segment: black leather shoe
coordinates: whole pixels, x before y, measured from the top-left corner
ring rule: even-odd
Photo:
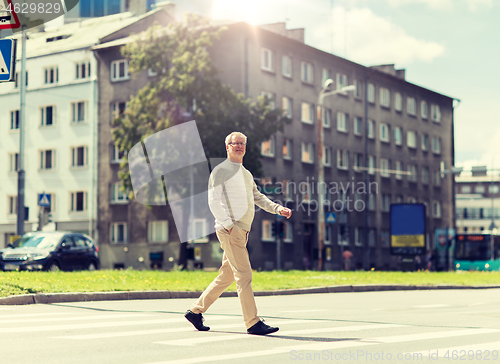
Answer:
[[[280,329],[277,327],[272,327],[266,324],[262,321],[260,321],[248,329],[247,330],[248,334],[259,335],[265,335],[276,332]]]
[[[204,326],[203,322],[205,320],[204,319],[201,313],[197,314],[194,313],[190,310],[188,310],[185,315],[185,317],[197,330],[202,331],[206,331],[210,330],[210,327]]]

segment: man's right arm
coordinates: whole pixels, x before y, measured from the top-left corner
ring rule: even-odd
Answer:
[[[228,204],[224,195],[224,184],[223,173],[220,171],[212,173],[209,181],[208,196],[209,207],[216,220],[216,222],[223,226],[228,231],[233,228],[234,223],[232,218],[228,213],[229,209],[225,210],[223,206]]]

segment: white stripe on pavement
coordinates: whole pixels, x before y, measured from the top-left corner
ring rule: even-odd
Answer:
[[[386,324],[376,324],[374,325],[364,325],[340,327],[320,328],[306,329],[287,331],[280,331],[278,335],[286,335],[309,334],[329,332],[334,332],[357,331],[369,329],[377,329],[384,328],[401,327],[406,325]],[[228,335],[212,336],[195,338],[181,339],[166,341],[154,342],[158,344],[180,346],[194,346],[197,344],[221,341],[244,339],[251,337],[260,337],[257,335],[250,335],[234,334],[232,335]]]
[[[171,329],[140,330],[124,332],[114,332],[95,334],[82,335],[64,336],[53,337],[53,338],[62,339],[87,340],[92,339],[100,339],[118,337],[134,336],[156,334],[178,332],[185,332],[194,331],[195,329],[186,321],[189,326],[187,327]],[[244,329],[244,324],[245,323],[241,322],[237,324],[222,325],[212,326],[212,331],[209,333],[217,332],[217,330],[226,329],[240,328],[242,333],[247,333]],[[297,323],[299,324],[308,322],[310,323],[312,321],[304,320],[290,320],[290,322],[286,321],[279,321],[278,325],[290,323]],[[217,318],[210,318],[213,319],[219,319]],[[244,336],[247,337],[248,335]]]
[[[148,364],[192,364],[210,362],[219,362],[225,360],[266,356],[270,355],[288,353],[308,350],[309,351],[316,351],[342,349],[350,347],[371,346],[373,345],[413,341],[455,337],[460,336],[465,336],[479,334],[498,333],[500,330],[496,329],[466,329],[462,330],[424,333],[418,334],[403,335],[384,337],[378,337],[356,340],[347,340],[331,342],[325,342],[292,346],[282,347],[266,350],[212,356],[208,356],[151,363]]]
[[[412,306],[415,308],[438,308],[445,307],[449,307],[452,305],[446,304],[433,304],[431,305],[422,305]]]
[[[150,317],[153,315],[139,314],[109,314],[107,315],[100,315],[84,316],[62,317],[40,318],[30,319],[22,318],[24,319],[2,320],[0,323],[1,325],[5,324],[14,323],[25,323],[46,322],[69,321],[83,321],[92,320],[117,319],[137,317]]]
[[[440,357],[446,357],[453,361],[458,360],[480,361],[484,360],[498,360],[498,354],[500,351],[500,342],[498,342],[483,343],[460,346],[446,348],[434,349],[408,353],[411,354],[422,354],[423,358],[434,359]],[[496,359],[492,355],[493,350],[497,352]],[[486,351],[489,351],[489,359],[486,358]],[[472,358],[468,355],[471,354]],[[472,353],[468,352],[472,350]]]
[[[48,316],[53,316],[70,315],[75,313],[71,313],[67,312],[69,313],[47,313],[27,314],[0,315],[0,319],[6,318],[10,319],[14,318],[27,317]]]

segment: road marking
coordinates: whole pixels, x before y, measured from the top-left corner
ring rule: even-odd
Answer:
[[[278,335],[286,335],[309,334],[329,332],[334,332],[357,331],[369,329],[376,329],[398,327],[406,326],[407,325],[385,324],[376,324],[374,325],[364,325],[340,327],[320,328],[306,329],[287,331],[280,331]],[[231,335],[210,336],[195,338],[181,339],[166,341],[154,342],[158,344],[180,346],[194,346],[197,344],[213,342],[243,339],[259,337],[258,335],[250,335],[235,334]]]
[[[190,326],[181,328],[169,329],[142,330],[123,332],[115,332],[95,334],[82,335],[64,336],[53,337],[51,338],[64,339],[85,340],[94,339],[98,339],[118,337],[134,336],[156,334],[178,332],[187,332],[195,330],[187,321],[185,322]],[[244,326],[243,322],[236,324],[222,325],[212,326],[212,329],[216,328],[216,330],[212,330],[211,333],[216,332],[222,329],[227,329],[240,328],[243,330]],[[290,322],[279,321],[278,325],[289,323],[306,323],[311,321],[305,320],[290,320]],[[241,332],[246,334],[246,330]],[[242,335],[246,337],[246,335]]]
[[[444,357],[446,354],[448,359],[457,360],[465,360],[459,358],[463,357],[467,361],[468,352],[473,350],[474,354],[473,360],[478,360],[476,351],[480,351],[483,357],[486,355],[485,351],[488,350],[490,351],[490,356],[492,351],[496,351],[499,352],[500,342],[492,342],[488,343],[483,343],[460,346],[455,347],[443,348],[408,353],[411,354],[422,354],[423,357],[426,358]],[[453,352],[455,352],[457,358],[453,359]],[[488,358],[483,360],[489,360]]]
[[[4,315],[0,315],[0,319],[6,318],[10,319],[14,318],[27,317],[48,316],[53,316],[70,315],[74,313],[38,313],[36,314],[24,314]]]
[[[383,337],[378,337],[356,340],[345,340],[333,342],[327,342],[281,347],[266,350],[211,356],[207,356],[183,359],[150,363],[148,364],[192,364],[208,362],[218,362],[226,360],[264,356],[302,351],[316,351],[342,349],[350,347],[370,346],[374,345],[407,342],[411,342],[415,341],[464,336],[479,334],[498,333],[500,329],[466,329],[461,330],[437,332]]]
[[[446,304],[433,304],[431,305],[426,305],[412,306],[415,308],[438,308],[445,307],[449,307],[452,305]]]
[[[137,317],[150,317],[153,315],[139,314],[110,314],[108,315],[81,316],[65,317],[58,317],[30,319],[23,318],[23,319],[6,320],[2,320],[0,324],[19,323],[25,323],[46,322],[69,321],[83,321],[92,320],[117,319]]]
[[[326,312],[329,310],[293,310],[291,311],[281,311],[284,313],[300,313],[317,312]]]

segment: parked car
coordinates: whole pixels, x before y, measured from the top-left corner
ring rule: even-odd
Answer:
[[[55,231],[53,232],[33,232],[27,233],[4,249],[0,250],[0,265],[4,271],[21,270],[38,270],[55,271],[64,270],[68,271],[75,270],[94,270],[99,269],[100,263],[98,249],[92,238],[84,234],[68,232]]]

